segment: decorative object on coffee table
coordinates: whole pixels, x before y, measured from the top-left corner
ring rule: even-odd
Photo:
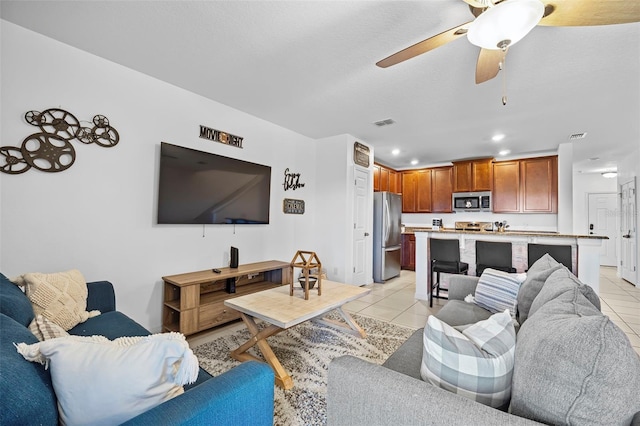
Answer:
[[[322,270],[322,264],[315,252],[298,250],[291,262],[291,267],[292,275],[295,268],[301,268],[304,279],[299,280],[305,292],[304,296],[305,300],[309,300],[309,290],[312,286],[310,283],[311,276],[312,277],[317,279],[317,284],[318,296],[322,295],[322,279],[320,271]],[[290,296],[294,296],[293,274],[290,283]],[[316,269],[319,273],[312,274],[312,269]]]

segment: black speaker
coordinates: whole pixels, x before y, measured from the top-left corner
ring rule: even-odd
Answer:
[[[239,260],[239,253],[238,249],[232,246],[230,250],[230,268],[238,268]]]
[[[225,290],[226,292],[231,294],[236,292],[236,281],[234,277],[231,277],[226,280]]]

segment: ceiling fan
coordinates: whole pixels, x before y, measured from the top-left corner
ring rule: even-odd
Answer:
[[[476,67],[476,84],[480,84],[493,78],[497,75],[504,63],[508,49],[525,36],[537,25],[548,26],[592,26],[640,22],[640,1],[632,0],[542,0],[461,0],[467,3],[475,19],[426,39],[396,53],[380,61],[376,65],[384,69],[444,45],[465,35],[471,43],[481,48]]]

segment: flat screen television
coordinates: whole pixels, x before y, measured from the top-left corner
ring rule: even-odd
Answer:
[[[169,144],[162,142],[161,147],[159,177],[158,208],[158,224],[269,224],[271,167]]]

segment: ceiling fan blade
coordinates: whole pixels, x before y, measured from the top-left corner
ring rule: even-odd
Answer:
[[[493,2],[490,0],[461,0],[463,1],[469,5],[476,8],[485,8],[493,5]]]
[[[382,68],[386,68],[427,52],[466,35],[468,27],[471,22],[468,22],[417,43],[394,54],[376,63],[376,65]]]
[[[476,72],[476,84],[480,84],[496,77],[505,58],[507,51],[505,50],[497,50],[481,49],[480,52],[477,63]]]
[[[545,15],[541,20],[538,25],[547,26],[591,26],[617,24],[640,22],[640,2],[635,0],[547,0],[546,5]]]

